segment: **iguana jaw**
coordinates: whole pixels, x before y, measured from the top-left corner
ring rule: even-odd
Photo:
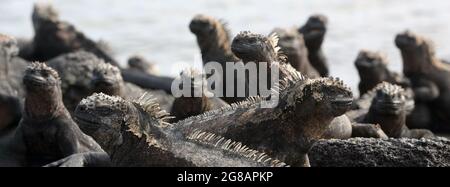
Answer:
[[[351,107],[353,102],[353,98],[344,96],[342,95],[338,95],[335,99],[331,99],[331,104],[333,107],[334,111],[336,111],[336,114],[334,115],[338,115],[342,113],[341,111],[346,111]]]

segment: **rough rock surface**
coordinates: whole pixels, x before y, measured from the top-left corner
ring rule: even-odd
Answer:
[[[435,140],[425,139],[409,139],[405,138],[384,140],[368,138],[354,138],[346,140],[319,140],[309,153],[310,162],[312,167],[450,167],[450,140],[444,138],[440,138]]]

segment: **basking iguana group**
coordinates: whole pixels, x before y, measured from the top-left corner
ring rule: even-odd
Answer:
[[[404,76],[388,71],[386,58],[379,53],[362,50],[355,61],[361,80],[359,87],[361,96],[356,98],[349,87],[338,78],[328,77],[329,69],[322,48],[327,28],[328,19],[322,15],[311,16],[305,25],[297,29],[276,28],[268,36],[244,30],[232,38],[225,22],[206,15],[196,15],[189,24],[189,29],[196,36],[205,69],[215,61],[224,71],[198,71],[191,69],[183,71],[178,78],[163,77],[156,74],[154,65],[141,56],[132,56],[128,61],[128,68],[121,68],[104,42],[94,42],[71,24],[60,20],[57,12],[50,5],[36,4],[32,15],[35,34],[32,40],[18,40],[0,33],[0,166],[45,166],[49,167],[100,166],[233,167],[341,166],[450,166],[446,150],[450,144],[448,140],[436,136],[429,130],[445,130],[449,121],[450,99],[448,99],[450,66],[435,57],[434,49],[430,41],[408,31],[397,36],[395,42],[403,57]],[[245,67],[253,62],[267,67],[257,70],[257,88],[262,88],[263,77],[278,76],[278,81],[267,83],[270,95],[249,92],[254,83],[249,81],[250,73],[241,78],[234,72],[226,72],[228,64]],[[223,86],[223,91],[233,88],[223,84],[229,79],[236,83],[245,83],[245,96],[215,96],[209,88]],[[173,86],[187,90],[188,95],[170,96]],[[207,82],[215,72],[220,82]],[[277,69],[279,74],[272,75],[272,69]]]

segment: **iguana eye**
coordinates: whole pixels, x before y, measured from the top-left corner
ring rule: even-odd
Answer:
[[[44,77],[48,77],[49,75],[49,73],[45,71],[44,71],[40,74]]]

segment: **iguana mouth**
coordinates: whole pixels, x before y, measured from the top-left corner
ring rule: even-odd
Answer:
[[[370,68],[374,66],[375,66],[375,62],[371,60],[360,60],[362,61],[357,61],[356,64],[357,67],[360,68]]]
[[[332,100],[331,101],[331,102],[333,106],[333,107],[340,108],[344,108],[351,107],[353,102],[353,98],[349,97],[340,96]]]
[[[248,46],[244,44],[241,44],[245,46],[242,46],[232,45],[231,48],[234,53],[243,54],[250,54],[250,51],[249,53],[248,48],[251,48],[251,46]]]
[[[417,43],[414,37],[410,36],[406,34],[401,34],[396,37],[395,42],[398,48],[405,49],[416,46],[417,44]]]
[[[101,86],[112,86],[117,82],[113,79],[107,78],[97,78],[99,79],[94,79],[93,81],[94,85]]]
[[[404,102],[399,100],[388,101],[378,100],[376,106],[379,110],[380,109],[384,111],[394,111],[403,110],[405,105],[404,106]]]
[[[26,75],[24,76],[24,80],[26,83],[30,83],[34,85],[45,85],[49,83],[44,78],[40,76],[30,75]]]
[[[102,123],[96,121],[91,119],[88,119],[86,118],[81,115],[75,115],[74,118],[75,122],[83,124],[87,124],[86,125],[82,125],[86,127],[93,126],[93,127],[97,125],[101,125]]]

